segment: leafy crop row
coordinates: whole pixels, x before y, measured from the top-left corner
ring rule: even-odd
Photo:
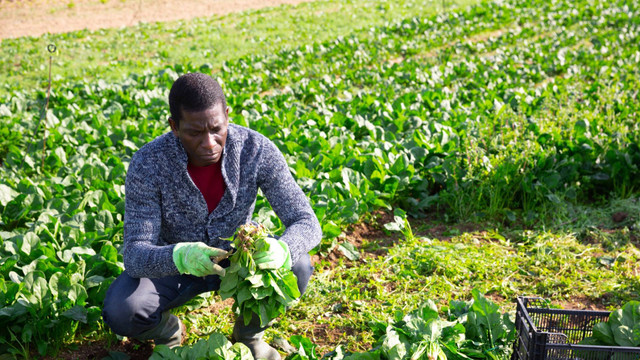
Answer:
[[[417,15],[426,16],[439,12],[445,6],[449,8],[476,3],[480,0],[448,0],[435,6],[432,0],[324,0],[303,2],[299,4],[265,8],[240,14],[205,17],[172,22],[160,22],[142,23],[130,27],[77,31],[59,34],[47,34],[37,37],[25,37],[13,39],[1,39],[0,72],[3,81],[0,85],[0,94],[5,95],[16,90],[45,86],[42,80],[46,69],[41,57],[50,55],[46,51],[47,44],[54,43],[59,48],[54,57],[56,67],[53,73],[54,87],[60,82],[70,81],[74,82],[92,78],[109,81],[118,81],[132,73],[154,72],[167,64],[184,63],[200,64],[209,63],[218,68],[225,60],[234,59],[246,54],[271,54],[286,48],[332,39],[339,34],[381,25],[388,21]]]
[[[637,89],[640,81],[638,3],[626,1],[527,1],[491,2],[427,18],[410,18],[362,33],[279,52],[272,56],[248,56],[220,67],[176,65],[153,74],[133,75],[120,83],[63,83],[53,89],[43,128],[37,133],[45,92],[17,91],[1,100],[0,120],[0,323],[0,341],[18,347],[35,342],[40,353],[52,352],[64,341],[72,341],[82,323],[85,332],[102,331],[99,310],[106,288],[123,269],[118,250],[121,243],[125,174],[132,153],[145,143],[168,130],[167,88],[179,74],[189,71],[210,72],[221,81],[229,97],[233,121],[255,129],[271,138],[285,154],[292,171],[307,194],[323,226],[326,247],[346,226],[380,208],[402,207],[415,216],[438,207],[450,218],[486,217],[513,222],[549,221],[544,209],[555,209],[555,220],[563,220],[562,201],[579,203],[613,193],[623,196],[639,189],[640,161]],[[257,204],[257,220],[275,229],[280,225],[262,197]]]
[[[285,358],[289,360],[384,360],[389,359],[397,360],[410,359],[414,360],[479,359],[507,359],[511,353],[511,344],[516,336],[514,323],[509,314],[500,312],[499,306],[491,302],[475,289],[471,301],[454,300],[441,310],[432,300],[426,300],[416,308],[406,313],[399,311],[394,314],[393,318],[386,321],[379,321],[372,324],[378,340],[373,349],[366,352],[347,353],[340,345],[333,351],[323,355],[317,353],[316,347],[309,339],[295,334],[291,339],[296,351]],[[216,332],[207,339],[200,340],[193,345],[169,349],[163,345],[156,347],[151,359],[203,359],[254,360],[245,345],[237,343],[232,346],[224,336]],[[444,318],[439,314],[444,312]]]

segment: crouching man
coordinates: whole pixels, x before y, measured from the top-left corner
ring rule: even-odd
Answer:
[[[222,87],[210,76],[198,73],[189,73],[178,78],[171,87],[169,98],[171,131],[151,141],[134,154],[128,170],[125,184],[124,257],[125,270],[112,284],[106,294],[103,311],[104,322],[117,334],[173,347],[181,344],[184,325],[168,311],[185,303],[198,294],[219,289],[231,246],[230,239],[238,227],[251,221],[258,191],[261,190],[286,228],[279,240],[282,246],[272,246],[272,255],[262,261],[283,262],[290,257],[300,292],[304,293],[313,270],[308,253],[321,241],[321,227],[305,195],[292,176],[282,154],[270,140],[253,130],[229,123],[228,109]],[[259,318],[255,316],[248,326],[240,318],[235,321],[232,335],[234,340],[247,345],[256,359],[281,359],[279,353],[262,339],[265,328],[260,326]]]

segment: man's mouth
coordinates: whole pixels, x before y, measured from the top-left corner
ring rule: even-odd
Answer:
[[[214,161],[218,159],[220,154],[218,153],[206,153],[200,155],[200,158],[207,160]]]

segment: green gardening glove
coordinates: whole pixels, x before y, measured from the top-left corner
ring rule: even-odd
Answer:
[[[260,269],[278,269],[282,268],[291,269],[291,257],[288,245],[284,242],[273,238],[268,237],[264,240],[267,246],[256,253],[253,257],[257,267]]]
[[[173,250],[173,260],[178,270],[182,274],[188,274],[201,277],[211,275],[225,276],[225,270],[217,263],[231,255],[226,251],[221,249],[208,246],[202,242],[188,242],[176,244]]]

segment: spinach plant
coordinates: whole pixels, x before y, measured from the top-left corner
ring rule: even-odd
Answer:
[[[192,360],[252,360],[254,359],[249,350],[244,344],[239,343],[231,344],[227,338],[223,335],[218,333],[212,333],[208,339],[201,339],[192,345],[173,348],[163,345],[156,346],[150,360],[181,360],[185,359]]]
[[[580,344],[587,345],[604,345],[617,346],[636,347],[640,346],[640,301],[629,301],[620,308],[612,312],[606,322],[600,322],[594,325],[592,336],[587,337],[580,342]]]
[[[261,326],[265,326],[278,316],[284,314],[286,309],[300,296],[296,278],[292,271],[286,268],[272,269],[263,269],[256,265],[254,257],[261,252],[268,251],[269,245],[265,240],[269,234],[263,225],[257,226],[249,224],[240,227],[234,239],[235,252],[230,258],[231,264],[223,278],[219,293],[222,299],[232,298],[235,300],[233,307],[238,316],[242,316],[246,325],[254,315],[259,316]]]
[[[393,322],[374,322],[373,327],[380,337],[375,348],[367,353],[343,354],[340,348],[326,357],[334,360],[355,360],[360,359],[383,360],[440,360],[453,359],[457,360],[474,359],[509,359],[512,351],[511,347],[516,335],[513,321],[508,313],[501,313],[498,306],[489,300],[475,288],[472,292],[473,299],[468,301],[451,301],[448,307],[439,310],[433,300],[428,300],[414,310],[406,314],[400,311],[395,312]],[[294,359],[307,359],[302,356]],[[442,317],[441,312],[447,315]]]

